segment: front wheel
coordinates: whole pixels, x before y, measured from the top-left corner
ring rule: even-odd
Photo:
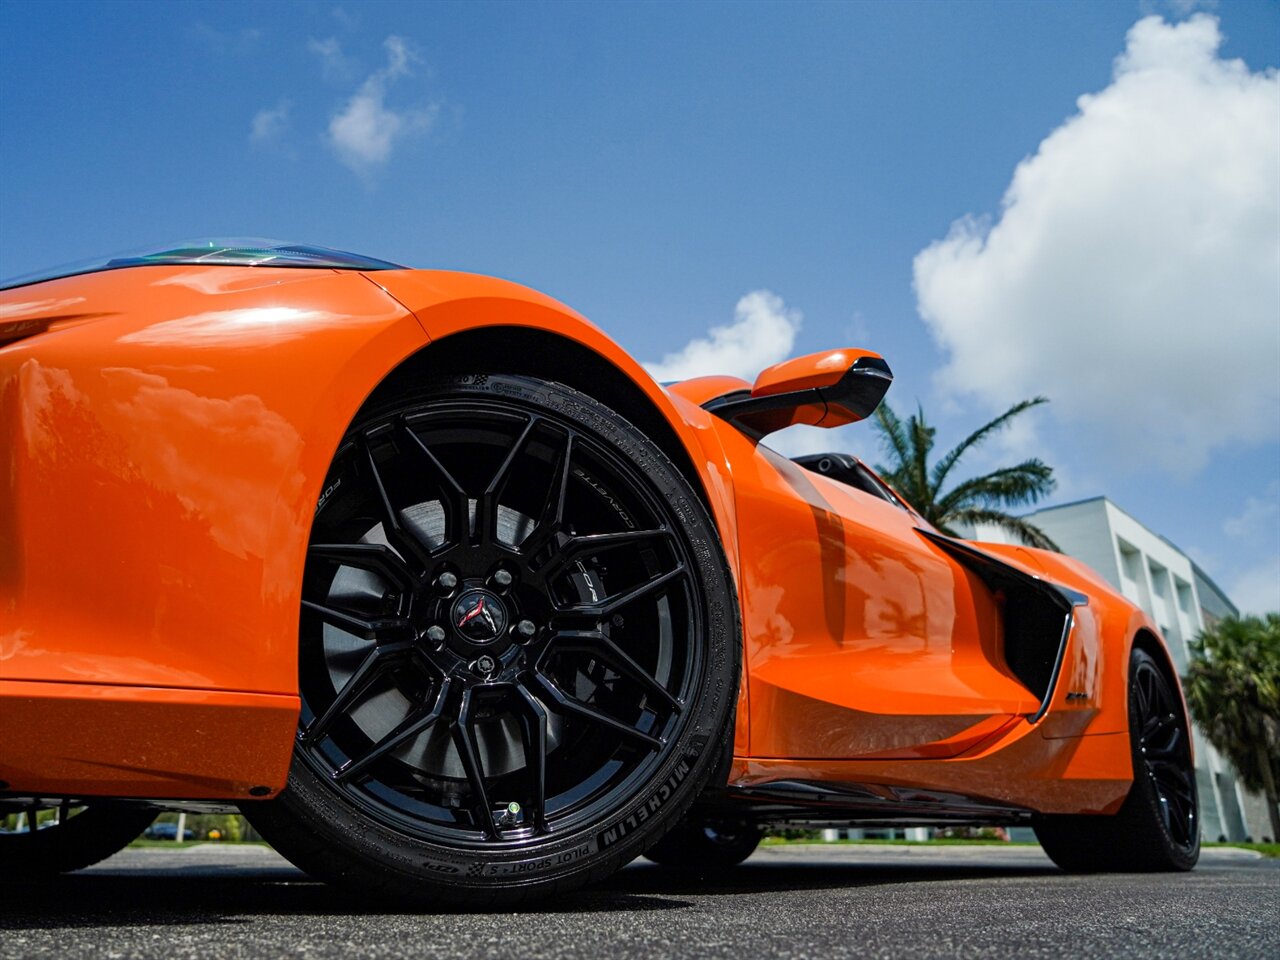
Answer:
[[[1072,872],[1125,871],[1141,872],[1190,870],[1197,862],[1200,848],[1198,800],[1188,721],[1175,687],[1156,661],[1146,652],[1135,647],[1130,659],[1129,714],[1134,780],[1128,797],[1115,816],[1051,816],[1043,818],[1034,828],[1044,850],[1057,865]]]
[[[715,529],[693,489],[653,443],[611,409],[562,386],[523,378],[479,374],[441,382],[359,420],[338,450],[314,521],[304,579],[300,640],[301,719],[288,786],[279,799],[244,809],[264,837],[298,865],[319,877],[417,902],[502,906],[576,886],[613,871],[655,843],[689,806],[727,746],[740,662],[736,603]]]

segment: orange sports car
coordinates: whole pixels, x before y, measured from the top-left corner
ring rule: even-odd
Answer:
[[[790,460],[767,446],[767,435],[792,423],[835,427],[869,416],[891,383],[889,365],[867,349],[840,349],[776,364],[751,383],[724,376],[660,385],[599,329],[559,302],[513,283],[470,274],[415,270],[339,251],[269,242],[199,242],[18,279],[0,291],[0,731],[0,872],[13,877],[76,869],[119,850],[163,808],[239,809],[281,853],[315,876],[422,902],[504,905],[599,879],[641,854],[667,865],[726,866],[746,858],[769,825],[1032,825],[1050,856],[1067,870],[1191,868],[1200,851],[1188,715],[1157,627],[1088,568],[1062,555],[943,536],[860,461],[840,453]]]

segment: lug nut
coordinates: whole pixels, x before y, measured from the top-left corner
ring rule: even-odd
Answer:
[[[491,581],[494,586],[499,589],[505,589],[510,587],[513,582],[513,577],[511,573],[504,569],[499,569],[491,576]]]
[[[443,643],[446,637],[446,632],[440,625],[432,625],[425,631],[425,636],[431,643],[439,644]]]
[[[474,667],[477,672],[483,674],[491,674],[496,668],[496,662],[493,657],[486,655],[481,655],[475,662]]]
[[[444,594],[449,594],[458,586],[458,578],[454,573],[446,571],[440,574],[435,581],[435,585],[438,591]]]
[[[532,638],[536,633],[537,627],[531,620],[523,619],[516,624],[516,631],[519,636],[527,640]]]

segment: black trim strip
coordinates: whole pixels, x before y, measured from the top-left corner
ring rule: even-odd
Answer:
[[[804,780],[780,780],[748,786],[729,786],[708,795],[701,803],[724,812],[730,811],[765,822],[802,822],[807,820],[844,823],[871,822],[1025,822],[1034,815],[1031,810],[971,796],[917,788],[874,784],[821,782]]]

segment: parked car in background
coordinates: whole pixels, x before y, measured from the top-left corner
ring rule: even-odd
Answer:
[[[144,835],[147,839],[160,840],[175,840],[177,836],[177,824],[170,822],[162,822],[153,824],[145,830]],[[183,832],[183,840],[192,840],[196,839],[195,832],[187,827]]]

